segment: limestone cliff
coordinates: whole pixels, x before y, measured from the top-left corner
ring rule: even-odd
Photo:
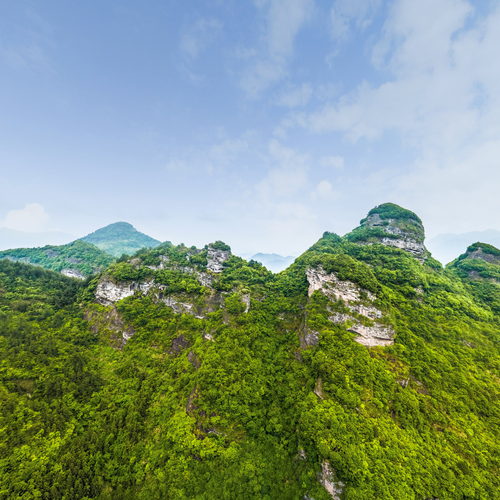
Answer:
[[[332,300],[343,306],[342,311],[332,309],[329,319],[335,323],[345,324],[350,331],[357,334],[355,341],[366,346],[384,346],[393,344],[394,330],[389,326],[383,323],[383,314],[374,304],[376,298],[374,294],[367,290],[362,289],[352,282],[340,280],[334,273],[327,273],[321,268],[307,268],[306,273],[309,286],[308,293],[310,297],[317,289]]]
[[[427,256],[428,252],[424,245],[425,232],[421,220],[417,215],[410,211],[391,203],[386,203],[376,207],[369,212],[366,218],[362,219],[359,226],[346,236],[348,240],[362,244],[380,243],[388,246],[392,246],[406,251],[421,259]]]

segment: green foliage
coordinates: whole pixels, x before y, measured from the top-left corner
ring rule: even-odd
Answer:
[[[372,215],[378,215],[382,219],[402,219],[411,220],[416,222],[420,224],[422,223],[421,219],[413,212],[400,206],[393,203],[384,203],[372,209],[368,213],[368,217]],[[360,223],[363,223],[365,219]]]
[[[493,246],[478,242],[468,247],[467,251],[452,262],[446,267],[450,272],[458,276],[473,295],[479,301],[485,306],[491,308],[497,315],[500,311],[500,251]]]
[[[136,230],[131,224],[124,222],[117,222],[101,228],[79,240],[91,243],[103,251],[115,257],[119,257],[123,255],[131,255],[143,248],[149,248],[158,246],[161,242]]]
[[[107,270],[106,273],[110,276],[116,281],[142,281],[153,273],[146,267],[138,266],[126,261],[123,261],[112,264]]]
[[[60,272],[66,269],[76,270],[83,275],[88,276],[101,270],[110,264],[114,259],[91,244],[78,240],[65,245],[55,246],[48,245],[40,248],[23,248],[1,251],[0,254],[0,259],[7,259],[37,265],[50,270]]]
[[[41,268],[7,260],[0,260],[0,311],[16,311],[31,319],[41,319],[53,314],[58,309],[73,303],[82,284],[74,280]]]
[[[101,277],[121,282],[154,282],[158,292],[131,296],[107,307],[95,303],[92,295],[99,278],[83,283],[31,266],[0,260],[0,498],[162,499],[166,498],[249,499],[330,498],[317,479],[326,460],[344,484],[343,497],[356,499],[455,498],[495,498],[499,487],[496,471],[499,465],[498,312],[476,286],[496,285],[490,277],[498,270],[488,261],[489,277],[471,278],[466,257],[445,270],[429,259],[422,263],[401,250],[379,244],[361,245],[327,232],[284,272],[274,275],[258,263],[231,256],[220,274],[207,271],[207,247],[201,250],[166,243],[110,265]],[[376,304],[396,333],[394,346],[368,348],[355,342],[345,324],[331,321],[332,312],[348,309],[318,291],[308,296],[307,268],[318,267],[376,296]],[[317,344],[301,347],[301,339],[308,331],[317,333]]]
[[[231,250],[230,246],[223,242],[219,240],[215,241],[215,242],[208,245],[207,244],[207,248],[210,247],[214,248],[213,249],[225,251],[231,251]]]

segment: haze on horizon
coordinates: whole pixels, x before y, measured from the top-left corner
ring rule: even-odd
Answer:
[[[77,3],[49,0],[45,1],[3,2],[0,6],[0,180],[0,232],[37,233],[40,244],[79,237],[114,221],[125,220],[156,239],[200,245],[222,238],[238,253],[273,252],[298,255],[326,230],[343,234],[354,228],[370,208],[387,200],[411,209],[423,219],[429,240],[441,234],[499,230],[500,114],[500,67],[496,61],[500,44],[500,2],[456,0],[423,1],[339,0],[327,3],[317,0],[193,1]]]

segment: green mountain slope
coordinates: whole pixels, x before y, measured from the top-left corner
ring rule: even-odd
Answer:
[[[124,254],[131,255],[142,248],[150,248],[160,245],[159,241],[146,235],[136,230],[131,224],[124,222],[117,222],[99,229],[80,239],[92,244],[109,254],[115,257],[119,257]]]
[[[0,251],[0,259],[10,259],[16,261],[37,265],[50,270],[56,271],[71,277],[83,278],[99,271],[111,263],[114,259],[108,254],[89,243],[77,240],[68,244],[56,246],[50,245],[38,248],[24,248]]]
[[[138,249],[157,246],[160,242],[138,231],[130,224],[123,222],[119,222],[100,229],[80,239],[64,245],[49,245],[37,248],[22,248],[0,251],[0,259],[7,258],[16,261],[37,265],[47,269],[59,272],[70,277],[83,278],[99,272],[123,254],[134,254]]]
[[[500,311],[500,251],[493,246],[485,243],[477,242],[467,248],[467,251],[449,264],[447,268],[459,276],[474,296],[479,301],[485,306],[490,308],[498,314]]]
[[[53,315],[36,317],[19,307],[0,308],[0,495],[9,498],[93,498],[122,499],[207,498],[422,499],[494,498],[500,486],[496,472],[499,462],[499,388],[498,313],[459,268],[442,268],[423,247],[423,229],[417,216],[394,205],[381,205],[361,222],[361,228],[343,238],[328,232],[286,270],[276,276],[261,265],[232,255],[228,246],[219,241],[200,249],[166,243],[114,263],[87,285],[68,292],[68,300],[54,307]],[[22,278],[16,293],[16,271],[11,267],[6,278],[0,271],[0,287],[23,296],[29,283]],[[53,281],[33,281],[35,287],[50,299],[60,285]],[[480,253],[497,256],[498,249],[482,247]],[[498,272],[497,261],[488,261],[490,274]],[[0,295],[3,304],[17,299],[12,295]],[[476,248],[464,259],[478,260]]]

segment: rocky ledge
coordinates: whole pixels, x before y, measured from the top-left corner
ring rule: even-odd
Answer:
[[[377,299],[374,294],[349,281],[342,281],[333,273],[327,273],[321,268],[307,268],[306,273],[309,286],[308,293],[310,297],[317,289],[333,301],[341,301],[345,308],[343,312],[335,311],[328,317],[334,323],[346,325],[349,331],[357,334],[355,341],[366,346],[385,346],[393,344],[394,330],[389,326],[383,324],[383,313],[372,304]]]
[[[360,226],[347,235],[347,239],[363,244],[380,243],[389,246],[399,248],[408,252],[422,260],[428,253],[424,245],[425,232],[422,222],[418,216],[410,211],[391,203],[386,203],[376,207],[369,212],[366,218],[360,220]]]

